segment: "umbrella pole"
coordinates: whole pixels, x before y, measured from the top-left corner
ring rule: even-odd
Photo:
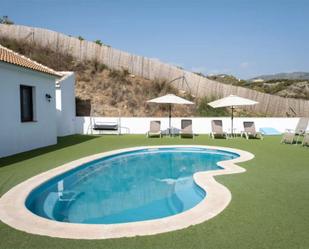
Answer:
[[[171,112],[172,108],[171,104],[169,104],[169,134],[171,137]]]
[[[233,138],[233,121],[234,115],[233,111],[234,113],[234,108],[232,105],[232,109],[231,122],[231,132]]]

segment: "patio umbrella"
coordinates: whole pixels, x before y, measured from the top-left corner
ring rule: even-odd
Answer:
[[[163,96],[147,101],[149,103],[167,104],[169,105],[169,135],[171,132],[171,116],[172,104],[195,104],[192,102],[177,96],[173,94],[168,94],[164,96]]]
[[[231,115],[231,132],[233,135],[233,128],[234,108],[237,106],[245,106],[258,104],[258,102],[245,98],[240,97],[235,95],[231,95],[229,96],[209,103],[207,104],[214,108],[227,107],[231,107],[232,112]]]

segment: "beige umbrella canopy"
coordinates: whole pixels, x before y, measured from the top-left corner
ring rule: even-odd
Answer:
[[[167,95],[152,99],[146,102],[150,103],[167,104],[169,104],[169,135],[171,131],[171,114],[172,104],[194,104],[194,103],[183,98],[177,96],[173,94],[167,94]]]
[[[231,107],[232,111],[231,118],[231,132],[233,135],[233,121],[234,115],[233,117],[234,108],[237,106],[245,106],[258,104],[258,102],[245,98],[240,97],[235,95],[231,95],[229,96],[209,103],[207,104],[214,108],[227,107]]]

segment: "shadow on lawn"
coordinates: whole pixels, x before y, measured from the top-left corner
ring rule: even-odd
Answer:
[[[59,137],[58,136],[57,144],[25,152],[6,157],[2,158],[0,158],[0,168],[8,165],[12,164],[32,158],[51,152],[67,147],[81,143],[85,142],[89,140],[97,138],[97,136],[79,135],[69,135],[71,136]]]

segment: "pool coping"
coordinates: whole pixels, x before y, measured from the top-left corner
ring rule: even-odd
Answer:
[[[18,230],[33,234],[60,238],[75,239],[104,239],[150,235],[173,231],[186,228],[206,221],[214,217],[223,211],[227,207],[231,200],[232,196],[228,188],[216,181],[214,176],[246,172],[246,170],[235,164],[253,159],[254,155],[249,152],[237,149],[225,147],[196,145],[170,145],[166,146],[149,146],[133,147],[105,152],[85,157],[68,163],[37,175],[28,179],[12,188],[0,198],[0,220],[6,224]],[[224,169],[198,172],[193,175],[195,183],[207,192],[206,198],[192,208],[181,213],[167,217],[151,220],[114,224],[84,224],[68,223],[51,220],[36,215],[26,208],[25,201],[32,190],[47,181],[51,178],[70,170],[90,161],[115,154],[143,149],[152,149],[155,148],[200,148],[221,150],[238,154],[240,156],[232,160],[220,161],[217,164]]]

